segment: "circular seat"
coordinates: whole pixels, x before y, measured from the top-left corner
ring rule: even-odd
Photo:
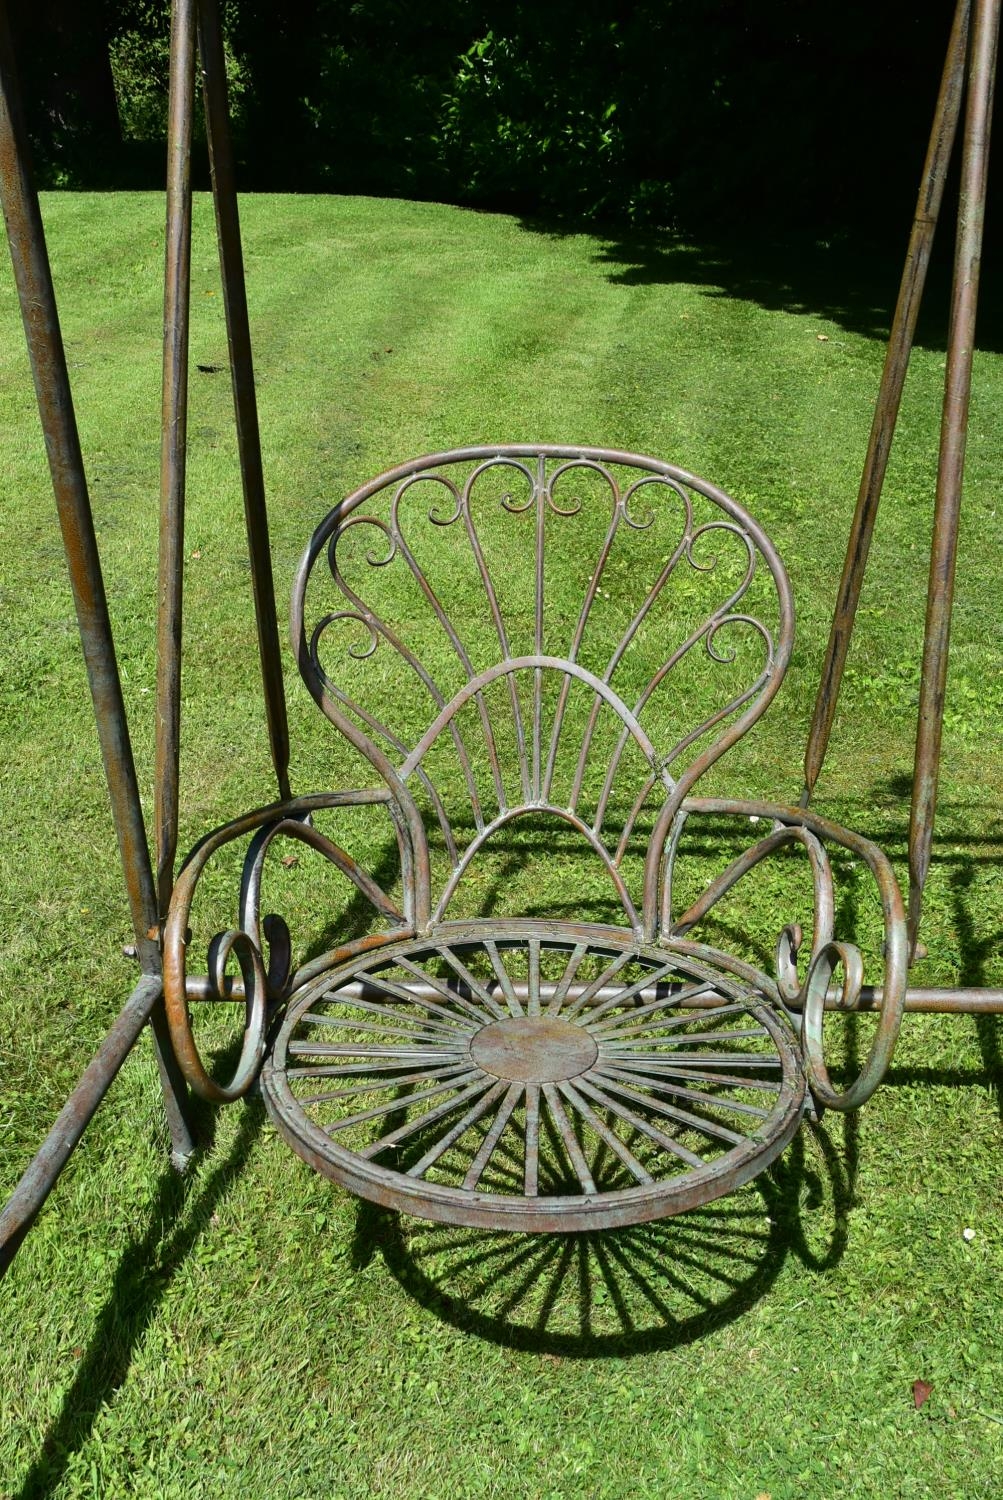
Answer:
[[[555,921],[442,923],[430,936],[404,939],[352,957],[310,981],[292,1000],[261,1078],[266,1104],[281,1133],[306,1162],[361,1196],[427,1219],[467,1226],[550,1231],[593,1230],[657,1219],[706,1203],[736,1188],[765,1168],[791,1140],[803,1111],[806,1087],[799,1042],[770,980],[727,954],[682,940],[646,947],[625,930]]]

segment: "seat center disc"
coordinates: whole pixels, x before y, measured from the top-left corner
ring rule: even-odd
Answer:
[[[472,1060],[484,1071],[500,1078],[527,1083],[548,1083],[573,1078],[585,1072],[593,1066],[598,1056],[598,1045],[584,1029],[558,1018],[524,1016],[509,1018],[488,1025],[476,1034],[470,1046]]]

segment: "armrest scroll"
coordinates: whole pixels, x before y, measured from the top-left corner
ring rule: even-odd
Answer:
[[[255,1080],[264,1056],[271,1007],[286,996],[290,976],[291,942],[287,926],[280,916],[260,916],[261,877],[268,848],[276,837],[288,837],[314,848],[339,869],[389,923],[407,930],[408,920],[380,887],[347,853],[308,822],[311,812],[341,806],[385,803],[396,828],[407,889],[412,854],[391,793],[383,788],[312,794],[262,807],[213,831],[196,846],[179,873],[163,930],[164,997],[174,1050],[188,1083],[199,1096],[213,1103],[231,1102],[245,1094]],[[208,862],[220,848],[253,833],[244,863],[239,902],[239,927],[217,934],[209,946],[209,980],[217,996],[225,994],[227,962],[233,957],[239,964],[244,989],[245,1023],[240,1059],[229,1083],[221,1084],[208,1075],[193,1037],[187,987],[186,958],[189,916],[198,881]]]
[[[782,930],[777,951],[778,985],[782,998],[801,1012],[801,1035],[812,1093],[818,1105],[844,1111],[858,1108],[876,1090],[891,1060],[903,1011],[908,969],[908,944],[904,905],[895,875],[886,857],[873,842],[805,809],[767,803],[716,798],[686,798],[679,817],[702,813],[756,817],[773,823],[773,829],[733,862],[668,930],[676,934],[695,924],[743,876],[776,850],[792,842],[804,843],[812,864],[816,911],[810,963],[805,981],[799,985],[794,961],[801,934],[789,927]],[[878,1025],[869,1053],[857,1078],[842,1092],[834,1087],[824,1060],[823,1031],[825,1001],[837,969],[842,971],[838,1009],[855,1009],[863,983],[863,961],[856,946],[834,939],[831,870],[822,843],[835,844],[852,852],[865,863],[877,886],[884,921],[883,998]]]

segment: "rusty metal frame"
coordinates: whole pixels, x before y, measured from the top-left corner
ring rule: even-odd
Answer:
[[[265,508],[223,64],[218,0],[177,0],[173,24],[170,177],[165,305],[172,311],[165,324],[165,404],[170,418],[165,438],[158,678],[157,876],[151,862],[38,199],[29,168],[29,152],[6,5],[0,0],[0,194],[73,595],[142,977],[0,1215],[0,1276],[5,1271],[123,1062],[149,1022],[160,1074],[175,1166],[182,1171],[198,1144],[193,1105],[170,1039],[163,999],[159,927],[171,893],[177,800],[177,746],[184,469],[184,402],[169,392],[180,389],[184,363],[190,220],[189,148],[193,105],[194,32],[197,19],[249,547],[269,733],[280,795],[289,795],[286,717]]]
[[[195,1149],[195,1132],[188,1092],[170,1044],[160,990],[160,955],[151,931],[156,925],[157,909],[140,799],[54,294],[37,196],[27,168],[27,144],[6,10],[0,8],[0,192],[61,529],[140,965],[145,978],[120,1018],[119,1037],[127,1034],[137,1013],[150,1020],[172,1140],[172,1160],[181,1168]],[[70,1152],[61,1144],[80,1134],[101,1095],[129,1048],[104,1047],[78,1087],[0,1221],[0,1267],[15,1250]]]
[[[691,795],[697,780],[755,724],[779,690],[792,653],[794,617],[789,578],[770,540],[745,509],[717,487],[669,463],[615,449],[519,444],[456,449],[400,464],[343,498],[316,527],[295,577],[289,633],[303,679],[324,715],[376,772],[379,789],[298,797],[260,809],[208,835],[181,869],[164,932],[165,996],[176,1051],[192,1089],[214,1104],[237,1099],[259,1075],[266,1105],[289,1145],[317,1169],[364,1197],[450,1223],[548,1232],[607,1228],[680,1212],[733,1190],[765,1167],[788,1142],[810,1097],[816,1108],[856,1109],[871,1096],[889,1064],[903,1009],[907,948],[904,906],[890,864],[873,844],[804,809]],[[468,869],[492,838],[514,820],[544,813],[572,826],[608,873],[623,910],[621,927],[551,918],[450,920],[450,903]],[[284,838],[307,844],[333,863],[369,902],[378,930],[290,972],[291,939],[282,919],[262,914],[265,854]],[[688,934],[748,873],[789,845],[803,849],[811,867],[814,901],[810,944],[792,923],[778,935],[776,980]],[[825,1068],[823,1014],[864,1005],[862,955],[834,936],[835,901],[828,843],[861,858],[876,882],[885,930],[879,1026],[860,1074],[838,1091]],[[765,822],[769,828],[680,916],[672,911],[673,876],[685,823],[701,816]],[[404,876],[400,906],[307,818],[326,808],[381,802],[394,821]],[[248,839],[236,925],[210,939],[207,975],[188,975],[189,925],[199,881],[219,849]],[[241,1001],[245,1008],[244,1048],[234,1078],[222,1083],[207,1074],[191,1032],[194,1001]],[[589,577],[573,620],[547,611],[547,556],[563,527]],[[476,586],[455,601],[437,588],[438,534],[450,530]],[[417,711],[411,730],[384,721],[382,685],[390,672]],[[707,670],[698,724],[680,711],[679,673],[696,662]],[[529,583],[516,620],[509,615],[505,575],[516,566],[515,537],[524,541],[518,571]],[[626,1187],[586,1163],[582,1138],[600,1142]],[[613,632],[595,604],[617,578],[623,623]],[[667,593],[677,585],[688,605],[679,630],[665,630]],[[571,1173],[558,1189],[542,1144],[546,1134]],[[467,1151],[460,1184],[440,1181],[441,1162]],[[500,1160],[517,1164],[507,1192],[488,1182]],[[345,1145],[357,1125],[377,1131],[359,1147]],[[335,1111],[321,1123],[310,1112],[319,1104]],[[606,714],[606,745],[595,731]]]
[[[805,765],[805,792],[799,809],[689,796],[696,779],[765,709],[787,667],[792,623],[786,579],[767,537],[717,489],[674,467],[603,449],[491,448],[417,461],[383,476],[336,510],[310,544],[294,595],[294,644],[303,674],[321,707],[373,765],[384,785],[376,790],[293,798],[217,0],[174,0],[169,113],[154,865],[150,860],[38,204],[27,169],[27,148],[4,6],[0,4],[0,189],[143,976],[0,1217],[0,1273],[5,1270],[118,1070],[149,1020],[159,1063],[176,1166],[188,1160],[196,1142],[184,1073],[199,1093],[217,1101],[240,1097],[258,1075],[274,1008],[297,994],[296,1023],[346,964],[363,979],[340,981],[339,996],[365,1007],[367,987],[389,953],[420,954],[422,944],[462,968],[449,944],[523,945],[530,980],[515,982],[495,965],[513,1019],[536,1020],[542,1000],[555,1016],[598,996],[601,1011],[625,1004],[623,988],[574,986],[574,957],[552,994],[538,973],[541,943],[602,952],[631,944],[658,973],[656,952],[685,965],[717,964],[717,1008],[736,982],[772,993],[803,1045],[801,1095],[790,1094],[765,1151],[742,1150],[734,1170],[701,1174],[677,1196],[682,1208],[736,1184],[782,1148],[797,1122],[806,1080],[818,1105],[853,1109],[873,1092],[890,1056],[902,1011],[1003,1012],[1003,991],[904,991],[908,931],[891,867],[870,844],[805,811],[826,753],[961,105],[967,84],[961,192],[911,824],[908,942],[915,949],[933,828],[1001,0],[959,0]],[[175,888],[195,49],[200,59],[268,734],[281,800],[214,833],[188,860]],[[744,692],[658,757],[637,717],[673,661],[663,664],[633,710],[576,660],[581,637],[611,542],[620,522],[643,526],[629,513],[640,484],[665,483],[687,504],[693,488],[729,515],[716,524],[766,559],[782,601],[777,642],[761,623],[737,611],[735,594],[697,635],[715,660],[714,634],[734,620],[758,630],[767,646],[764,673]],[[385,727],[347,699],[321,665],[318,640],[332,621],[352,619],[415,665],[384,623],[338,577],[338,538],[361,519],[351,513],[364,500],[396,485],[391,523],[382,528],[391,551],[375,565],[403,556],[462,660],[463,647],[427,581],[416,567],[397,515],[402,495],[421,478],[443,482],[456,507],[438,526],[462,520],[486,585],[504,662],[486,674],[466,661],[468,687],[440,709],[425,738],[404,758],[387,755],[402,747]],[[486,820],[473,796],[476,850],[501,825],[528,808],[546,807],[571,821],[601,853],[620,892],[628,925],[616,935],[546,923],[504,930],[482,922],[469,930],[443,921],[469,852],[457,857],[453,829],[436,802],[454,875],[433,907],[426,835],[409,783],[432,787],[421,762],[440,735],[453,735],[469,783],[473,782],[455,722],[461,707],[479,710],[491,762],[499,812]],[[798,976],[799,929],[779,934],[775,983],[684,934],[759,862],[792,843],[804,848],[812,869],[816,909],[807,974]],[[343,873],[391,926],[290,974],[288,933],[279,919],[261,919],[258,900],[268,846],[279,836],[316,849]],[[473,476],[507,463],[530,481],[530,500],[506,504],[517,512],[536,508],[536,638],[533,652],[511,658],[469,509],[470,475],[459,485],[430,472],[445,462],[474,463]],[[555,502],[553,485],[566,471],[586,468],[611,478],[613,525],[569,653],[556,657],[543,650],[543,530],[546,511],[574,515]],[[850,847],[870,865],[886,917],[885,984],[864,987],[859,953],[833,938],[831,870],[824,839]],[[672,873],[683,825],[699,813],[767,818],[771,830],[737,858],[689,910],[672,918]],[[239,927],[217,937],[207,977],[186,975],[187,915],[200,871],[218,846],[249,833]],[[341,848],[312,827],[312,812],[349,803],[382,803],[394,823],[405,879],[400,909]],[[219,1086],[205,1072],[192,1043],[188,1002],[204,998],[243,1001],[246,1044],[234,1080]],[[822,1021],[826,1010],[876,1009],[881,1015],[870,1058],[843,1094],[832,1088],[822,1054]],[[576,680],[595,694],[570,809],[549,802],[566,696]],[[625,728],[591,827],[575,812],[594,723],[604,705],[619,713]],[[645,753],[651,771],[612,855],[599,838],[613,777],[629,739]],[[497,678],[509,683],[524,795],[508,805],[484,692]],[[597,1120],[577,1088],[543,1085],[554,1122],[587,1196],[590,1182],[565,1111],[570,1100],[645,1185],[647,1170]],[[649,843],[642,901],[635,906],[617,872],[633,820],[653,790],[665,792]],[[349,607],[323,619],[308,641],[302,605],[308,575],[323,549]],[[508,1213],[522,1227],[587,1227],[638,1217],[636,1207],[608,1200],[600,1215],[579,1206],[542,1225],[531,1205]],[[280,1126],[307,1159],[313,1148],[287,1111],[282,1075],[266,1062],[266,1095]],[[541,676],[555,667],[566,675],[548,749],[542,734]],[[515,1106],[514,1086],[492,1085],[485,1096],[503,1104],[470,1176],[481,1170]],[[720,721],[728,726],[674,781],[667,765]],[[529,748],[512,677],[523,671],[534,680]],[[639,980],[630,993],[642,1010],[659,1012],[670,1002]],[[646,476],[624,492],[609,469],[636,465]],[[689,554],[697,534],[690,523],[672,563]],[[427,1011],[443,999],[434,977],[423,1002]],[[476,1205],[462,1222],[499,1222]],[[641,1218],[665,1211],[655,1191]],[[232,955],[241,968],[239,980],[225,970]]]
[[[911,959],[916,959],[925,882],[928,874],[935,822],[970,395],[1001,10],[1000,0],[958,0],[929,146],[834,615],[805,754],[803,806],[809,803],[827,750],[856,615],[943,192],[965,94],[961,176],[924,635],[909,833],[909,931]],[[926,1009],[955,1013],[1003,1013],[1003,991],[974,988],[911,991]]]

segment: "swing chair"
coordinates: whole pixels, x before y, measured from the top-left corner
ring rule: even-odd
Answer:
[[[189,1090],[218,1105],[259,1090],[279,1132],[304,1161],[361,1197],[435,1221],[498,1229],[578,1232],[647,1222],[711,1202],[760,1174],[789,1143],[807,1112],[857,1109],[881,1083],[905,1009],[1002,1009],[992,994],[906,992],[920,902],[913,886],[909,923],[892,869],[876,845],[807,809],[832,722],[842,662],[833,644],[819,696],[801,807],[699,794],[699,779],[754,726],[780,688],[793,650],[794,610],[785,567],[761,525],[723,490],[668,461],[596,446],[507,444],[464,448],[398,463],[320,515],[294,579],[290,641],[307,692],[363,771],[358,785],[293,794],[216,0],[175,0],[172,29],[160,559],[155,860],[149,858],[35,193],[28,178],[9,41],[0,23],[4,207],[131,905],[142,980],[0,1219],[0,1249],[6,1265],[145,1022],[152,1024],[178,1166],[195,1149]],[[191,142],[197,28],[266,711],[279,798],[210,832],[176,869]],[[958,5],[918,217],[861,491],[865,524],[873,517],[967,67],[970,106],[963,171],[984,200],[984,142],[999,4],[982,0],[968,60],[968,3]],[[813,895],[811,930],[779,920],[773,973],[692,934],[757,866],[794,848],[806,855]],[[311,940],[265,909],[264,887],[280,851],[325,861],[372,916],[364,936],[338,941],[338,909],[317,913],[334,944],[293,966]],[[836,936],[831,848],[848,851],[872,877],[883,924],[881,986],[865,986],[860,950]],[[233,843],[244,849],[235,925],[212,938],[204,974],[192,960],[191,916],[202,877]],[[751,830],[751,840],[681,912],[673,893],[685,830],[708,820]],[[482,863],[527,822],[548,836],[530,843],[524,907],[509,916],[477,907]],[[830,1009],[877,1011],[873,1044],[859,1074],[837,1089],[823,1059],[823,1018]],[[196,1006],[236,1002],[246,1010],[240,1059],[231,1078],[216,1078],[199,1053],[191,1023]],[[361,806],[384,820],[397,859],[396,880],[363,868],[339,843],[340,820]],[[541,912],[537,898],[569,844],[583,864],[572,885],[585,909],[602,886],[616,920],[586,920],[567,903]],[[859,506],[832,639],[845,648],[865,558]],[[971,346],[972,299],[952,323],[952,350]],[[933,806],[929,794],[918,815],[928,857]],[[966,375],[949,355],[949,383]],[[958,255],[979,256],[970,233]]]
[[[190,1084],[207,1100],[233,1100],[259,1075],[266,1104],[281,1133],[306,1161],[363,1196],[430,1218],[495,1228],[574,1230],[640,1222],[707,1202],[762,1170],[792,1137],[810,1092],[819,1105],[850,1108],[876,1088],[894,1037],[895,1005],[883,1012],[870,1062],[845,1093],[834,1090],[821,1059],[822,1003],[837,964],[849,1000],[863,981],[858,950],[833,939],[834,894],[824,840],[854,850],[876,878],[885,918],[887,989],[897,995],[905,982],[905,921],[892,872],[875,846],[799,809],[689,795],[701,774],[751,727],[779,688],[791,653],[793,617],[787,574],[761,527],[722,491],[664,462],[601,449],[518,447],[474,448],[411,461],[340,502],[315,530],[294,583],[291,634],[302,677],[324,715],[371,765],[375,786],[284,800],[215,831],[181,867],[164,932],[164,989],[175,1049]],[[451,909],[494,838],[524,817],[557,821],[578,834],[578,858],[599,862],[621,907],[617,925],[550,916],[454,917]],[[250,1020],[236,1078],[221,1084],[207,1074],[192,1040],[186,974],[186,935],[198,880],[225,843],[251,836],[241,880],[240,925],[212,940],[209,986],[225,993],[224,957],[239,959]],[[814,927],[803,995],[795,964],[801,936],[790,925],[780,936],[777,978],[688,934],[750,869],[792,842],[805,848],[814,874]],[[290,839],[319,851],[352,882],[382,928],[289,972],[290,935],[279,919],[262,920],[261,894],[266,853]],[[674,914],[670,890],[684,824],[707,814],[765,821],[769,829],[684,912]],[[398,840],[403,893],[399,906],[310,817],[360,801],[384,807]],[[546,605],[547,548],[577,537],[587,582],[575,617],[554,619]],[[727,680],[723,694],[697,722],[676,685],[693,657]],[[435,556],[453,539],[470,582],[452,614],[429,579]],[[629,593],[619,638],[596,623],[597,600],[613,577]],[[640,564],[660,507],[675,545],[643,577]],[[761,572],[777,618],[766,624],[743,608]],[[412,712],[396,719],[384,707],[388,673],[412,695]],[[619,689],[644,639],[649,644],[635,697]],[[334,607],[309,612],[318,573],[328,574]],[[591,553],[584,492],[604,502]],[[511,565],[508,577],[488,562],[488,529]],[[405,583],[415,586],[414,612],[399,606]],[[728,634],[752,635],[752,650],[727,645]],[[267,1027],[277,1005],[283,1017],[271,1042]],[[640,842],[633,882],[627,854]],[[512,636],[524,620],[528,650]]]

